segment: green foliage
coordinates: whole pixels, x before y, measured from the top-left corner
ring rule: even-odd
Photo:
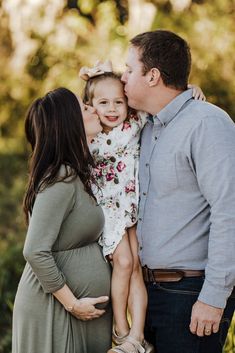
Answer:
[[[20,154],[0,154],[0,205],[1,213],[0,232],[1,236],[0,241],[0,310],[0,353],[11,352],[11,321],[14,298],[19,280],[23,269],[24,261],[22,255],[22,248],[25,231],[25,227],[21,211],[22,194],[26,178],[26,164],[24,156]]]
[[[78,79],[79,68],[83,65],[93,65],[97,59],[111,59],[116,69],[120,71],[124,68],[126,51],[130,37],[142,31],[159,28],[165,28],[175,31],[188,40],[192,48],[193,63],[190,81],[201,86],[209,101],[223,107],[234,119],[235,115],[234,99],[235,93],[235,82],[233,78],[235,69],[234,53],[235,47],[234,25],[235,21],[235,0],[215,0],[210,2],[202,0],[134,0],[130,1],[118,0],[60,0],[30,2],[9,0],[1,0],[0,5],[0,165],[0,334],[0,353],[9,353],[11,349],[11,321],[13,302],[17,286],[24,264],[22,249],[26,230],[21,209],[23,194],[27,176],[27,151],[24,136],[24,118],[26,110],[33,99],[58,86],[65,86],[80,94],[83,85]],[[223,353],[233,353],[235,345],[234,338],[235,322],[233,322]]]
[[[18,282],[22,273],[23,269],[24,262],[22,256],[22,238],[18,245],[15,238],[14,241],[9,241],[8,246],[4,252],[0,250],[0,266],[1,270],[0,281],[0,312],[1,310],[0,325],[1,330],[0,333],[0,352],[4,353],[11,351],[11,331],[12,319],[11,321],[13,306],[14,298],[16,291]]]
[[[223,353],[234,353],[235,349],[235,315],[234,315],[227,337],[227,339],[225,343]]]

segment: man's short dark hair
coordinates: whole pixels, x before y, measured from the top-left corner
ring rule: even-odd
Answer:
[[[191,58],[190,49],[186,41],[179,36],[172,32],[164,30],[157,30],[143,33],[136,36],[130,41],[132,45],[140,50],[140,60],[143,64],[143,73],[144,75],[153,68],[159,69],[163,81],[166,86],[170,86],[174,88],[185,90],[187,87],[191,66]]]

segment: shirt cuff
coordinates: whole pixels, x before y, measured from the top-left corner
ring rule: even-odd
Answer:
[[[227,298],[228,298],[232,291],[232,289],[230,290],[228,289],[215,287],[212,285],[205,279],[203,286],[199,295],[198,300],[206,304],[219,308],[225,308],[227,302]]]

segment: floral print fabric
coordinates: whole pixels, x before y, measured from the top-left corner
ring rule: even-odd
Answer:
[[[113,253],[125,233],[125,229],[134,225],[137,220],[137,213],[139,194],[138,177],[139,155],[139,144],[140,132],[146,119],[140,115],[132,114],[121,124],[111,130],[108,134],[100,133],[92,142],[90,146],[90,150],[95,161],[96,166],[93,170],[93,174],[96,180],[98,187],[93,184],[93,190],[98,202],[102,207],[105,217],[105,223],[104,230],[99,242],[103,249],[104,256]]]

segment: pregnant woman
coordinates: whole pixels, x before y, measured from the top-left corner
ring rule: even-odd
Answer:
[[[30,163],[29,179],[24,200],[24,209],[28,223],[28,229],[23,253],[27,262],[19,284],[15,300],[13,315],[13,346],[12,353],[105,353],[111,345],[111,336],[112,316],[109,302],[111,273],[109,264],[104,261],[102,252],[97,242],[104,225],[104,218],[101,207],[97,205],[90,186],[92,177],[90,172],[93,162],[87,146],[87,140],[102,130],[99,120],[92,107],[82,108],[74,94],[65,88],[59,88],[36,100],[31,106],[27,115],[25,125],[26,137],[32,148]]]

